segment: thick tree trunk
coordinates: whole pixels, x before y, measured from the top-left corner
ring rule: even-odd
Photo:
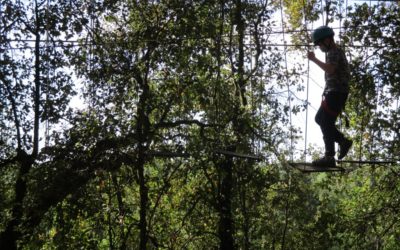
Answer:
[[[40,79],[40,40],[38,6],[35,0],[36,23],[35,26],[34,35],[36,36],[35,43],[35,62],[34,69],[35,67],[34,81],[35,85],[34,94],[34,118],[33,125],[34,123],[33,137],[33,151],[31,155],[28,155],[22,148],[19,130],[19,120],[15,112],[16,127],[18,139],[17,160],[20,166],[20,168],[15,185],[15,198],[13,207],[11,211],[12,214],[11,219],[7,224],[5,231],[2,232],[0,236],[0,249],[18,249],[17,241],[20,240],[22,235],[18,227],[22,223],[23,215],[23,204],[27,191],[27,180],[26,176],[30,170],[38,153],[39,137],[40,102],[40,86],[41,88]]]
[[[145,178],[144,173],[144,163],[142,163],[141,166],[138,166],[139,183],[140,195],[140,219],[139,223],[140,231],[140,245],[139,249],[144,250],[146,249],[147,244],[148,240],[147,223],[147,216],[148,196],[148,192]]]
[[[231,208],[232,192],[232,177],[233,161],[231,157],[227,157],[220,166],[221,168],[221,179],[218,206],[219,204],[219,231],[220,245],[219,249],[223,250],[234,249],[233,231],[232,206]]]
[[[238,37],[238,56],[237,61],[238,59],[237,75],[238,77],[237,84],[239,87],[239,93],[241,102],[243,106],[247,106],[247,100],[245,94],[246,88],[245,90],[244,69],[244,45],[245,27],[245,23],[242,16],[242,5],[241,0],[237,0],[236,5],[236,18]]]
[[[240,189],[240,193],[241,199],[240,197],[241,203],[241,207],[243,218],[243,224],[242,228],[244,236],[244,250],[246,250],[250,249],[250,240],[249,231],[250,224],[249,220],[250,220],[247,210],[247,206],[246,201],[247,201],[246,188],[245,183],[241,183]]]
[[[136,132],[138,143],[138,154],[136,164],[137,172],[138,176],[140,199],[140,217],[139,221],[140,239],[139,250],[145,250],[147,247],[148,237],[147,220],[148,198],[148,190],[147,186],[145,173],[144,169],[146,161],[146,153],[148,149],[149,134],[150,128],[150,124],[148,115],[150,111],[149,104],[149,87],[146,79],[142,78],[141,74],[139,69],[135,69],[135,78],[142,90],[139,100],[138,109],[138,115],[136,128]]]
[[[221,165],[221,178],[219,198],[219,212],[220,218],[219,227],[220,249],[235,249],[233,221],[232,204],[233,176],[233,159],[230,157],[225,159]],[[245,59],[244,50],[245,23],[242,14],[242,0],[236,0],[235,21],[234,21],[237,26],[238,40],[238,47],[237,66],[236,70],[237,78],[236,84],[237,88],[236,93],[236,97],[239,102],[235,104],[233,113],[235,114],[233,120],[234,132],[237,139],[237,144],[241,144],[242,139],[244,132],[244,126],[243,121],[237,118],[241,116],[242,111],[241,106],[247,106],[247,101],[245,95],[246,90],[245,86],[246,82],[244,78],[245,71],[244,66]],[[229,148],[230,151],[236,151],[236,146]]]
[[[21,150],[18,157],[20,165],[20,170],[18,174],[17,180],[15,184],[15,198],[14,205],[12,209],[12,219],[8,223],[5,231],[3,231],[0,237],[0,249],[17,249],[17,241],[20,239],[21,235],[20,231],[18,229],[18,225],[20,225],[23,215],[23,201],[26,195],[27,190],[25,177],[31,168],[33,162],[33,158],[29,155],[22,151]]]

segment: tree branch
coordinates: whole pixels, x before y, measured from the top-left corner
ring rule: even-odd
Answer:
[[[11,106],[14,118],[14,122],[16,127],[17,137],[17,141],[18,149],[21,150],[22,148],[21,138],[20,129],[20,124],[17,113],[17,106],[15,100],[12,95],[11,89],[8,83],[5,79],[0,79],[4,84],[6,86],[6,90],[8,94],[8,99],[10,100],[11,104]],[[3,75],[0,76],[3,78]]]
[[[161,122],[157,124],[156,123],[154,127],[157,129],[158,128],[169,128],[178,127],[182,125],[198,125],[198,126],[203,128],[206,127],[216,127],[220,125],[216,124],[206,124],[198,120],[177,120],[179,121],[169,122]]]

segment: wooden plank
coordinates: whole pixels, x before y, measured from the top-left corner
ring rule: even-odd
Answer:
[[[298,163],[289,163],[290,166],[299,170],[303,172],[341,172],[345,171],[345,169],[341,167],[335,166],[337,167],[331,167],[315,166],[311,163],[304,162],[300,162]]]

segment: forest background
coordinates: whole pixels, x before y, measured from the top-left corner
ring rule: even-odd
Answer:
[[[0,0],[0,9],[0,245],[1,249],[338,249],[400,249],[399,117],[400,73],[400,9],[397,1],[345,1],[289,0],[251,1],[238,0],[182,1],[110,1],[38,0],[32,1]],[[355,140],[349,158],[357,160],[390,160],[395,164],[347,164],[345,173],[304,174],[288,166],[288,162],[309,159],[321,153],[319,148],[308,147],[304,127],[293,117],[306,114],[310,106],[307,95],[312,79],[304,55],[310,46],[309,35],[316,23],[334,23],[338,41],[345,49],[351,65],[351,90],[346,112],[350,122],[346,134]],[[78,95],[85,103],[79,107],[71,106],[70,100]]]

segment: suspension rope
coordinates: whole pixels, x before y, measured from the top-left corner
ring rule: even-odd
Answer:
[[[359,161],[363,160],[362,159],[363,151],[363,135],[367,126],[366,123],[364,126],[364,116],[362,113],[362,123],[360,137],[359,151]],[[364,51],[364,55],[369,55],[369,51],[368,49]],[[369,11],[370,11],[371,6],[371,2],[370,0]],[[367,20],[370,21],[370,19]],[[368,115],[370,115],[369,113]],[[369,25],[369,22],[368,23]]]
[[[225,14],[224,9],[225,1],[223,0],[221,1],[220,2],[220,17],[217,34],[216,35],[216,44],[217,50],[216,54],[217,64],[218,65],[217,70],[217,78],[213,87],[214,89],[213,97],[214,97],[215,112],[214,113],[217,123],[220,123],[222,119],[220,107],[220,102],[221,80],[221,75],[222,61],[221,57],[222,45],[222,41],[224,34],[224,28]],[[219,147],[224,144],[221,142],[221,135],[224,128],[221,126],[217,126],[216,130],[219,136],[217,138],[216,145],[212,145],[216,148],[220,148]]]
[[[306,91],[306,110],[305,129],[304,144],[304,148],[303,157],[305,162],[307,162],[307,152],[308,134],[308,117],[309,111],[308,106],[309,108],[309,90],[310,76],[309,71],[310,73],[310,62],[311,61],[307,60],[307,64]],[[307,0],[303,0],[303,13],[304,23],[304,27],[306,34],[308,44],[309,42],[310,37],[307,31],[308,30],[307,23],[306,1]],[[307,51],[309,51],[309,47],[307,47]]]
[[[59,39],[57,40],[52,40],[54,48],[73,47],[84,47],[96,45],[96,46],[109,45],[109,43],[101,42],[83,42],[80,40],[63,40]],[[28,43],[34,43],[36,40],[28,39],[8,39],[7,41],[11,44],[6,48],[2,48],[6,51],[19,50],[34,49],[34,46],[25,45]],[[305,31],[304,29],[294,30],[286,30],[282,27],[282,31],[275,31],[263,32],[259,33],[260,36],[269,35],[276,35],[296,33],[301,33]],[[346,45],[342,47],[355,48],[367,48],[388,49],[395,48],[394,46],[386,45],[356,45],[349,43],[352,45]],[[276,43],[265,43],[264,46],[277,47],[308,47],[312,45],[306,43],[300,44]],[[370,27],[367,25],[360,25],[358,26],[332,27],[332,29],[337,30],[345,29],[345,32],[350,29],[361,29],[359,28]],[[211,37],[203,36],[199,36],[197,37],[188,37],[178,38],[182,41],[187,40],[204,40],[211,39]],[[156,40],[148,39],[139,39],[139,41],[144,42],[158,41],[159,42],[171,42],[169,41]],[[26,44],[22,46],[12,46],[11,43],[17,43],[20,42]],[[41,40],[40,43],[46,43],[48,40]],[[312,30],[307,29],[306,32],[311,32]],[[245,45],[253,45],[250,43],[245,43]],[[223,38],[230,36],[228,35],[224,35]],[[41,49],[46,47],[40,47]]]
[[[322,23],[324,25],[325,25],[324,20],[324,13],[323,4],[323,0],[320,0],[320,6],[321,10],[319,11],[321,11]]]
[[[290,133],[290,160],[293,161],[293,137],[292,120],[291,101],[291,93],[289,81],[288,77],[288,73],[287,54],[287,47],[288,46],[284,46],[284,57],[285,73],[287,88],[289,109],[289,113]],[[283,7],[282,0],[280,0],[280,9],[281,19],[282,35],[283,43],[286,45],[285,33],[284,24],[283,11]]]
[[[46,61],[47,78],[45,82],[47,86],[46,85],[45,91],[46,89],[45,98],[45,103],[46,101],[45,109],[48,109],[49,95],[50,83],[51,83],[50,78],[50,69],[51,65],[49,61],[50,55],[50,45],[49,24],[49,20],[46,20],[49,16],[49,0],[47,0],[46,7],[46,13],[45,18],[47,25],[45,26],[46,30],[45,29],[46,35],[46,51],[48,59],[47,63]],[[50,144],[50,131],[49,116],[45,121],[45,147],[48,147]],[[44,111],[48,112],[48,110]]]

